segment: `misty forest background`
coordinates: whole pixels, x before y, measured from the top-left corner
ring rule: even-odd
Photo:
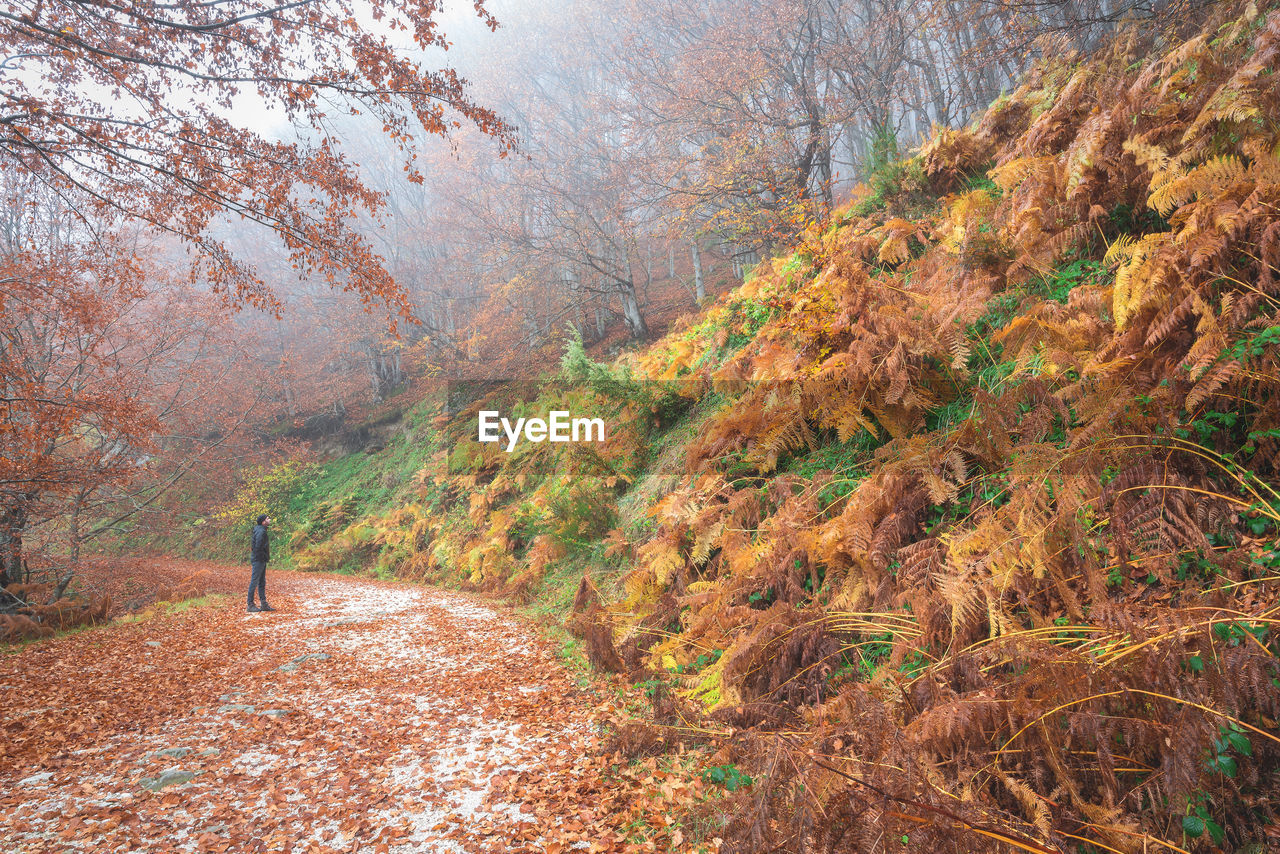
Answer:
[[[82,542],[130,528],[168,533],[227,496],[247,467],[294,457],[310,442],[356,449],[364,422],[414,378],[527,378],[558,361],[570,326],[595,353],[650,339],[792,241],[935,127],[960,127],[1015,82],[1034,57],[1093,48],[1124,19],[1155,25],[1158,10],[1141,4],[764,3],[491,5],[497,31],[465,5],[444,11],[443,41],[418,52],[465,78],[467,97],[510,125],[448,114],[453,91],[440,98],[441,127],[391,120],[361,101],[362,92],[334,94],[304,122],[251,74],[221,109],[211,93],[192,112],[229,133],[239,124],[267,144],[317,146],[347,171],[369,193],[336,212],[394,280],[371,289],[323,233],[290,235],[293,225],[225,186],[201,200],[199,215],[170,220],[164,190],[177,182],[188,199],[200,173],[178,175],[164,163],[164,137],[150,148],[127,141],[57,158],[15,129],[7,140],[5,247],[11,264],[50,264],[70,253],[103,256],[85,275],[117,277],[109,331],[171,328],[130,366],[106,365],[107,378],[165,402],[146,401],[148,446],[119,454],[103,424],[96,451],[44,482],[19,474],[7,481],[5,577],[18,578],[25,555],[67,553],[66,515],[96,518],[70,534],[73,557]],[[5,358],[36,357],[13,371],[12,384],[55,385],[117,345],[100,326],[84,322],[63,328],[65,304],[8,295]],[[66,82],[38,79],[38,63],[18,50],[26,33],[13,32],[11,102],[37,105]],[[134,121],[133,109],[105,103],[103,85],[85,73],[80,98],[99,127]],[[338,257],[300,275],[297,254],[309,241]],[[263,151],[229,144],[229,158],[270,164]],[[183,496],[171,507],[155,494],[180,479]],[[324,174],[297,177],[324,191]],[[145,72],[157,61],[145,56],[131,65]],[[49,414],[9,412],[15,421]]]

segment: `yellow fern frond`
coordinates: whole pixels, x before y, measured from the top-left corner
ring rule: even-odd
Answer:
[[[1121,234],[1116,240],[1109,245],[1104,257],[1104,264],[1110,264],[1131,258],[1137,242],[1135,237],[1128,234]]]
[[[705,564],[714,548],[718,546],[725,529],[725,523],[721,520],[698,534],[690,554],[690,562],[694,567],[699,567]]]
[[[1231,155],[1221,155],[1198,166],[1183,176],[1169,181],[1153,191],[1148,198],[1148,205],[1163,216],[1167,216],[1194,198],[1217,193],[1242,179],[1246,170],[1239,158]]]

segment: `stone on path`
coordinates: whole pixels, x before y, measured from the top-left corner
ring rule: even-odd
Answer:
[[[157,777],[145,777],[139,782],[142,787],[151,791],[159,791],[170,786],[184,784],[195,778],[196,773],[177,769],[170,769],[163,772]]]
[[[173,747],[159,750],[153,752],[148,755],[147,759],[157,759],[161,758],[180,759],[185,757],[192,752],[191,748],[183,747]]]
[[[279,672],[295,672],[299,668],[301,664],[310,661],[318,661],[331,659],[331,655],[326,653],[310,653],[299,656],[278,668]]]
[[[219,707],[218,711],[224,714],[236,712],[251,712],[255,711],[255,707],[251,705],[235,703],[230,703]]]

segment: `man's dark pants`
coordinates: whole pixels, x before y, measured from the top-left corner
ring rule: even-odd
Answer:
[[[254,604],[254,592],[256,586],[258,593],[258,597],[262,606],[267,604],[265,593],[265,581],[266,561],[252,561],[251,566],[252,570],[248,594],[248,604],[251,608]]]

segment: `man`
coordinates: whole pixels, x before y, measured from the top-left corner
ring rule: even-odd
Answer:
[[[257,516],[257,522],[252,532],[251,541],[251,575],[248,593],[248,612],[275,611],[267,602],[265,592],[265,577],[266,565],[270,558],[268,527],[271,521],[265,513]],[[258,592],[258,598],[261,602],[260,606],[255,605],[254,596],[255,586]]]

